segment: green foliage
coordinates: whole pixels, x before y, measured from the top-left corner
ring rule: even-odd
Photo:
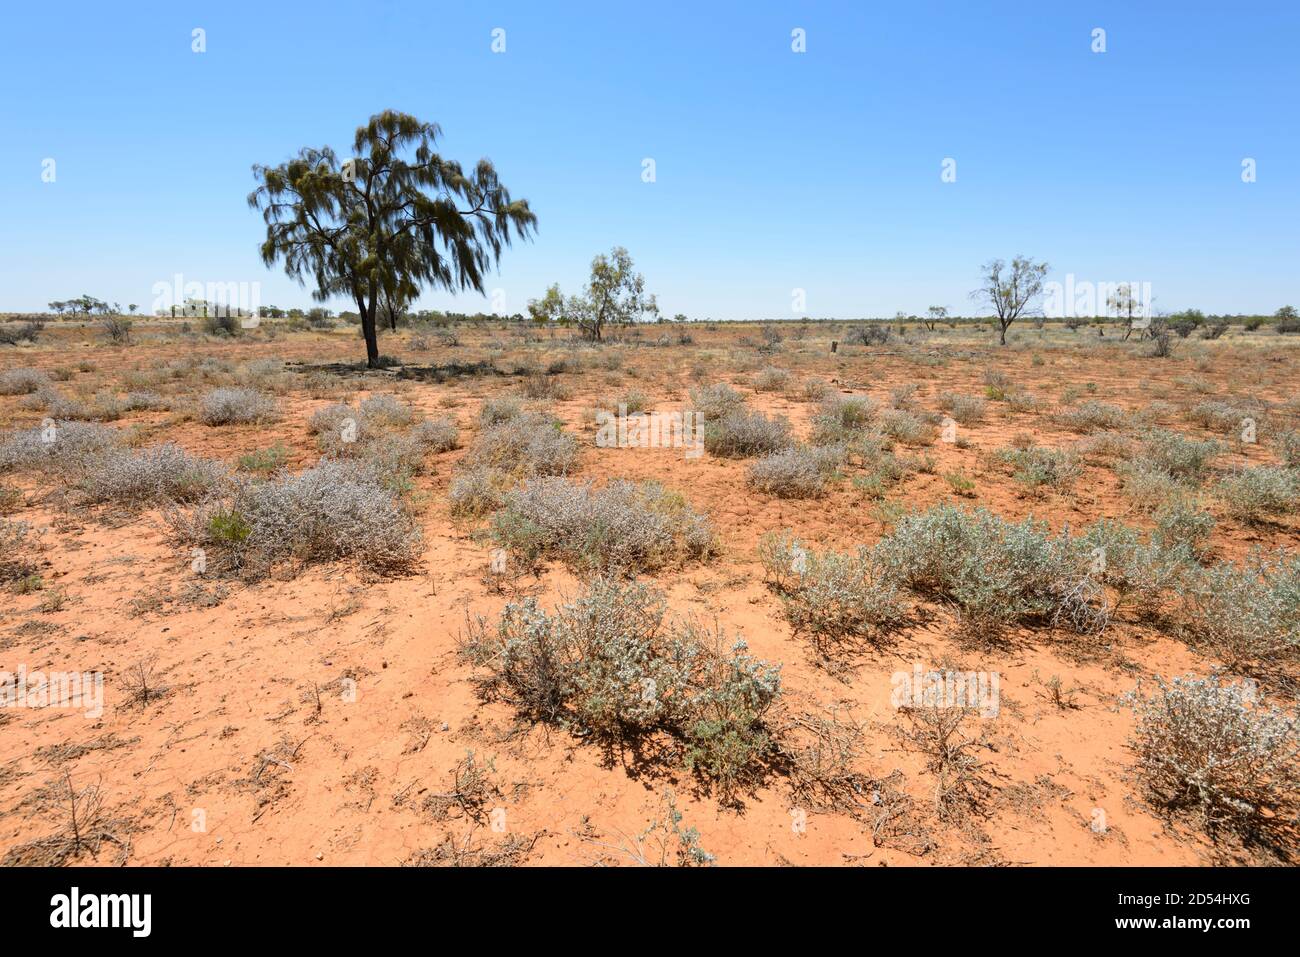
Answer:
[[[289,277],[316,280],[318,299],[344,294],[357,302],[371,368],[380,367],[376,324],[381,305],[394,313],[428,287],[482,292],[484,278],[514,238],[527,238],[536,227],[536,217],[525,200],[513,200],[489,160],[481,159],[470,171],[433,151],[441,132],[438,126],[392,110],[377,114],[355,132],[352,157],[342,162],[331,148],[303,148],[296,157],[278,166],[255,165],[254,175],[260,185],[248,197],[249,205],[263,212],[267,235],[260,252],[268,267],[281,260]]]

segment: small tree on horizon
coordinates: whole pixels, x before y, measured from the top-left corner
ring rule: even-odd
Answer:
[[[1022,255],[1018,255],[1010,262],[1010,268],[1002,259],[995,259],[982,266],[982,286],[970,294],[972,299],[991,307],[1000,329],[1000,343],[1006,346],[1006,331],[1015,321],[1030,312],[1033,301],[1042,293],[1043,279],[1049,269],[1048,263],[1037,263]]]
[[[599,254],[592,260],[590,280],[584,293],[568,298],[565,307],[566,316],[576,322],[585,337],[597,342],[602,341],[606,328],[611,325],[630,325],[647,317],[653,318],[659,314],[655,297],[644,293],[644,276],[634,271],[633,259],[625,248],[616,245],[609,255]]]
[[[262,211],[267,233],[260,252],[267,267],[282,259],[286,273],[304,285],[309,276],[317,283],[312,297],[321,302],[343,295],[357,303],[370,368],[379,367],[378,320],[381,304],[393,311],[414,300],[423,287],[483,292],[484,274],[498,264],[502,251],[516,238],[527,239],[538,223],[526,200],[513,200],[488,159],[481,159],[470,172],[433,151],[442,130],[409,115],[389,110],[375,115],[355,132],[352,157],[341,162],[332,149],[304,147],[296,157],[278,166],[254,165],[253,172],[260,185],[248,196],[249,206]]]

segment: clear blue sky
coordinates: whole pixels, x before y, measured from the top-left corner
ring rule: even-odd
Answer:
[[[628,247],[665,313],[718,318],[790,317],[792,288],[804,288],[810,316],[877,316],[942,304],[967,313],[980,262],[1023,252],[1051,262],[1053,279],[1151,282],[1157,308],[1268,312],[1300,298],[1300,3],[828,2],[647,3],[319,2],[292,12],[270,2],[10,4],[0,28],[0,309],[25,310],[83,293],[148,307],[153,284],[181,272],[188,281],[262,281],[262,304],[310,305],[308,291],[260,262],[261,219],[245,203],[254,162],[279,163],[306,144],[345,148],[356,126],[384,107],[442,124],[444,153],[467,164],[488,155],[513,193],[530,199],[541,223],[536,241],[510,249],[489,285],[504,290],[508,313],[555,281],[576,292],[594,254],[618,244]],[[425,307],[487,310],[484,297],[425,295]],[[807,53],[791,52],[791,29],[806,29]],[[191,30],[206,29],[207,52],[191,53]],[[957,182],[941,183],[941,162],[956,159]],[[1095,27],[1106,29],[1107,53],[1090,51]],[[491,30],[506,30],[506,53],[491,52]],[[1242,183],[1241,162],[1257,161],[1257,183]],[[657,182],[641,182],[645,157],[656,160]],[[45,158],[56,160],[56,182],[41,182]]]

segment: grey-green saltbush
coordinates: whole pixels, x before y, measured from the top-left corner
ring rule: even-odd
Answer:
[[[1067,534],[1052,535],[1046,525],[1030,518],[1014,525],[983,509],[970,512],[952,505],[938,505],[925,512],[905,515],[875,549],[875,557],[891,580],[952,601],[961,612],[966,629],[978,635],[989,635],[1014,622],[1039,617],[1081,632],[1100,632],[1108,623],[1110,611],[1103,590],[1091,573],[1089,548]]]
[[[747,474],[747,483],[759,491],[781,498],[795,499],[819,497],[825,493],[828,482],[834,477],[845,455],[843,447],[814,446],[783,449],[763,456],[750,465]]]
[[[577,439],[564,429],[559,421],[543,413],[522,412],[484,426],[460,463],[466,468],[492,468],[520,476],[563,475],[573,470],[578,454]]]
[[[1240,564],[1222,563],[1200,571],[1185,588],[1187,634],[1191,641],[1217,657],[1230,669],[1242,673],[1273,673],[1300,654],[1300,559],[1279,555],[1271,559],[1255,556]]]
[[[1222,444],[1214,440],[1196,441],[1171,430],[1153,429],[1144,435],[1142,456],[1136,464],[1149,466],[1162,471],[1179,480],[1196,483],[1203,478],[1212,460],[1224,450]]]
[[[1148,697],[1133,696],[1137,720],[1133,744],[1138,760],[1137,769],[1153,801],[1160,806],[1193,809],[1209,829],[1228,828],[1248,837],[1271,842],[1285,839],[1300,811],[1300,730],[1295,717],[1259,703],[1254,686],[1188,675],[1158,682],[1157,692]]]
[[[0,472],[15,470],[33,470],[66,478],[74,477],[91,468],[111,449],[119,445],[121,438],[118,430],[101,425],[77,422],[52,423],[45,426],[12,433],[0,447]]]
[[[416,561],[421,535],[394,491],[383,484],[383,478],[363,463],[326,461],[309,470],[266,482],[242,480],[200,502],[192,512],[172,516],[175,529],[188,543],[205,548],[210,567],[260,578],[282,563],[310,564],[346,560],[356,561],[366,572],[390,574],[409,570]]]
[[[1229,516],[1243,522],[1258,523],[1275,516],[1287,514],[1300,508],[1300,474],[1294,469],[1270,466],[1259,466],[1239,471],[1223,479],[1215,486],[1214,491]]]
[[[197,415],[201,422],[210,426],[233,424],[248,424],[268,421],[275,414],[275,402],[261,393],[251,389],[236,387],[222,387],[210,391],[201,398]]]
[[[22,395],[31,394],[49,386],[50,381],[48,375],[40,370],[28,368],[16,368],[0,372],[0,395]]]
[[[793,439],[788,421],[783,417],[770,418],[761,412],[740,408],[727,413],[718,420],[703,419],[703,440],[706,451],[718,456],[732,458],[745,458],[775,451],[793,445]]]
[[[598,578],[579,597],[548,614],[531,598],[507,605],[494,625],[480,618],[473,621],[461,646],[462,657],[490,671],[483,683],[487,690],[506,696],[527,716],[568,727],[608,745],[660,732],[680,740],[687,767],[714,784],[724,799],[729,799],[737,786],[758,773],[775,746],[765,718],[781,693],[780,670],[750,656],[743,641],[727,642],[722,633],[710,633],[690,621],[672,627],[664,622],[666,605],[662,594],[638,583]]]
[[[760,543],[759,554],[768,581],[781,597],[785,616],[797,634],[807,634],[822,654],[829,654],[837,642],[852,637],[879,640],[906,615],[896,583],[882,572],[868,549],[863,548],[851,555],[809,549],[789,532],[781,534],[768,533]]]
[[[727,414],[743,407],[743,396],[736,390],[724,382],[692,389],[689,393],[692,408],[703,421],[721,420]]]
[[[170,443],[138,451],[115,448],[109,450],[89,469],[82,474],[77,484],[89,503],[110,502],[131,507],[178,502],[192,502],[216,488],[226,475],[226,469],[218,462],[192,457],[178,446]]]
[[[637,573],[709,557],[715,549],[714,533],[707,517],[691,509],[683,497],[653,482],[634,483],[618,480],[600,489],[559,477],[536,477],[506,494],[503,508],[492,518],[492,533],[496,540],[527,565],[552,556],[578,568],[611,573]]]

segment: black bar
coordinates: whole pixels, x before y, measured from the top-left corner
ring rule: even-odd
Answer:
[[[257,945],[272,943],[367,944],[433,931],[430,946],[448,946],[452,935],[472,932],[494,947],[513,939],[535,948],[548,936],[610,941],[674,936],[697,924],[718,936],[762,939],[782,926],[797,934],[858,933],[870,940],[891,932],[930,943],[1002,939],[1029,941],[1129,940],[1151,942],[1202,936],[1230,943],[1259,930],[1278,934],[1291,927],[1282,910],[1294,899],[1294,873],[1288,869],[1054,868],[960,869],[901,868],[821,869],[712,869],[673,873],[646,869],[578,869],[448,870],[323,868],[11,869],[0,873],[0,915],[9,943],[40,937],[116,940],[129,946],[146,942]],[[51,927],[55,894],[70,898],[74,886],[87,920],[105,894],[149,895],[148,937],[136,937],[129,918],[142,930],[144,910],[120,910],[122,927]],[[1149,926],[1119,926],[1133,920],[1155,922]]]

